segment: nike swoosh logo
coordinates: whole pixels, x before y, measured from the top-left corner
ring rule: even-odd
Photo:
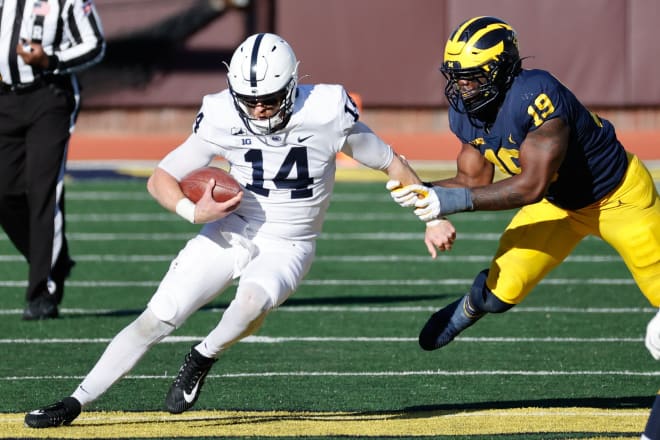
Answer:
[[[194,399],[198,389],[199,385],[199,381],[194,385],[196,386],[192,389],[190,394],[188,393],[184,390],[183,394],[184,400],[188,403],[192,403]]]
[[[303,142],[307,140],[313,136],[314,135],[309,135],[307,136],[298,136],[297,142]]]

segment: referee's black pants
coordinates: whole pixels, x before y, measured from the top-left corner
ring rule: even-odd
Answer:
[[[18,92],[0,91],[0,224],[13,244],[24,256],[29,264],[28,286],[26,292],[26,299],[28,303],[47,296],[59,303],[62,299],[64,279],[73,263],[70,258],[65,233],[64,204],[64,172],[69,138],[79,109],[76,79],[67,76],[46,82],[33,90]]]

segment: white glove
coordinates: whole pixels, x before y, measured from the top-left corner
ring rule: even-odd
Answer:
[[[648,324],[647,327],[645,342],[646,347],[655,360],[660,360],[660,310]]]
[[[396,180],[389,180],[386,184],[386,189],[390,191],[390,195],[396,203],[403,207],[415,207],[417,201],[420,196],[425,197],[429,194],[429,188],[421,184],[417,184],[402,186],[400,182]]]
[[[436,191],[427,189],[426,194],[423,198],[419,198],[416,200],[414,205],[417,209],[414,210],[414,214],[422,221],[427,222],[437,219],[440,215],[441,211],[440,201],[436,192]]]

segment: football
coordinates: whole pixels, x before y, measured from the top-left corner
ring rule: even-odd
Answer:
[[[214,178],[215,184],[212,195],[214,200],[218,202],[223,202],[235,196],[241,189],[239,183],[228,173],[222,169],[212,166],[208,166],[194,170],[182,178],[179,184],[184,195],[192,201],[196,203],[202,196],[209,180]]]

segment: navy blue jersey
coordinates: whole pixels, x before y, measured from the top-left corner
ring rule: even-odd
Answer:
[[[589,205],[599,200],[615,188],[621,181],[627,168],[627,158],[625,150],[616,137],[614,128],[610,122],[588,111],[568,89],[548,72],[541,70],[523,70],[514,80],[503,101],[494,124],[487,131],[473,126],[465,114],[460,114],[450,107],[449,114],[450,129],[461,141],[477,148],[485,158],[496,165],[505,173],[510,175],[519,174],[521,170],[519,161],[520,147],[529,132],[533,131],[545,121],[560,117],[570,128],[569,144],[566,155],[546,195],[548,201],[565,209],[578,209]]]

